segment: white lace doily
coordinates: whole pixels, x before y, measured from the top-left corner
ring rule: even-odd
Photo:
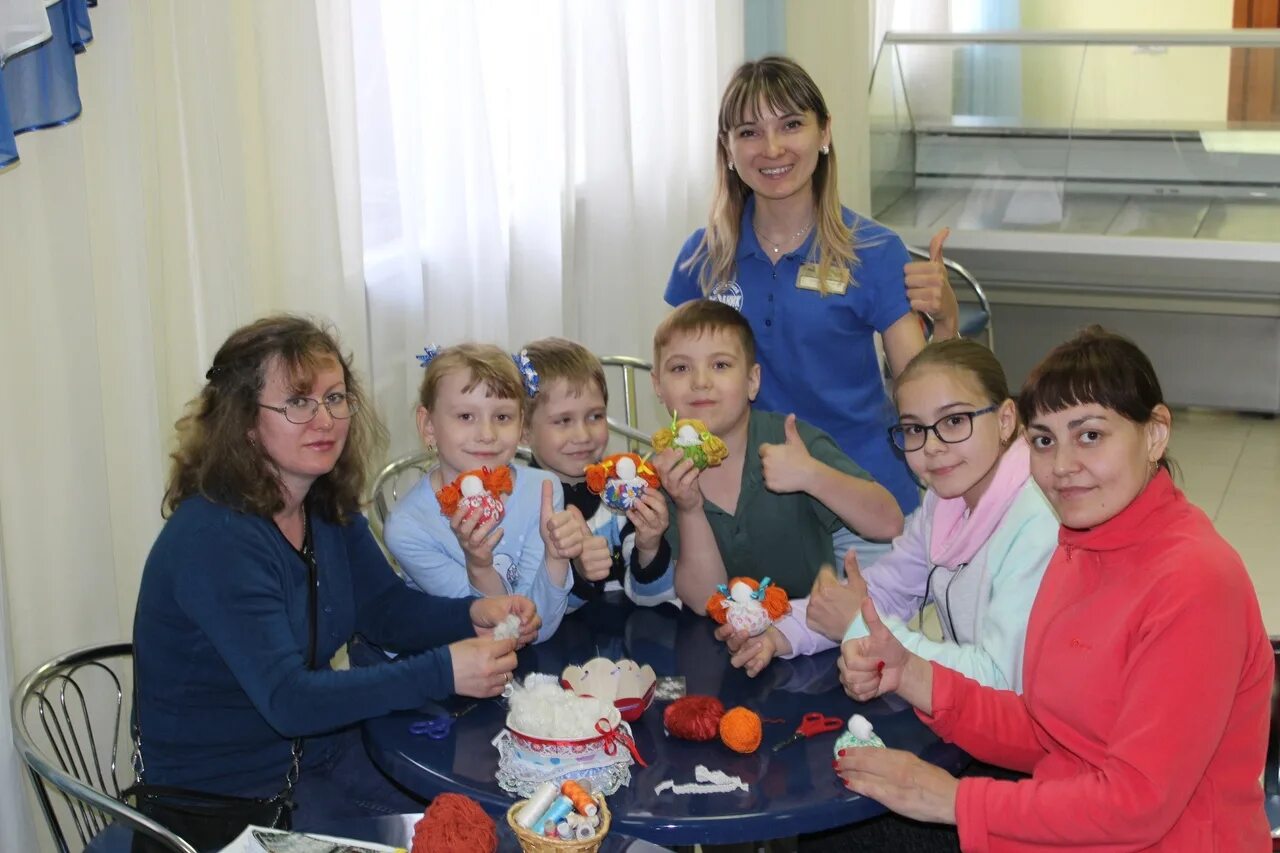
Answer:
[[[557,768],[535,765],[519,759],[514,753],[508,732],[503,728],[491,743],[500,751],[496,780],[502,789],[523,798],[529,798],[543,782],[552,781],[558,784],[570,779],[578,780],[593,791],[607,796],[613,794],[623,785],[629,785],[631,777],[630,765],[633,759],[625,747],[620,747],[615,755],[610,756],[603,753],[594,761],[576,763]]]

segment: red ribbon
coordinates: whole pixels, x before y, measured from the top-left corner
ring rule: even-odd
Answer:
[[[610,756],[617,755],[616,741],[620,741],[626,747],[637,764],[647,768],[647,764],[640,755],[633,739],[623,732],[620,727],[610,728],[608,719],[600,718],[595,725],[596,730],[603,736],[605,754]]]

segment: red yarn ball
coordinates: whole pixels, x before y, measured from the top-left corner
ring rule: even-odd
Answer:
[[[495,823],[474,800],[460,794],[444,793],[436,797],[425,810],[424,816],[416,823],[411,847],[412,853],[495,853],[498,843]]]
[[[664,725],[669,734],[678,738],[695,741],[708,741],[717,737],[721,718],[725,712],[722,702],[713,696],[685,696],[672,702],[663,712]]]

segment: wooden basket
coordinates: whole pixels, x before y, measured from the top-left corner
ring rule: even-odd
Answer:
[[[609,809],[603,796],[597,794],[593,796],[599,807],[600,825],[595,835],[590,838],[582,840],[551,838],[541,835],[517,823],[516,815],[528,801],[523,799],[511,806],[507,813],[507,821],[524,853],[597,853],[610,827],[611,817]]]

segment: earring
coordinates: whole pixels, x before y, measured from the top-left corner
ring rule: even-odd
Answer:
[[[830,145],[822,145],[819,150],[821,154],[826,155],[830,153]]]
[[[734,162],[732,161],[728,161],[728,169],[731,171],[736,171],[736,167]]]

